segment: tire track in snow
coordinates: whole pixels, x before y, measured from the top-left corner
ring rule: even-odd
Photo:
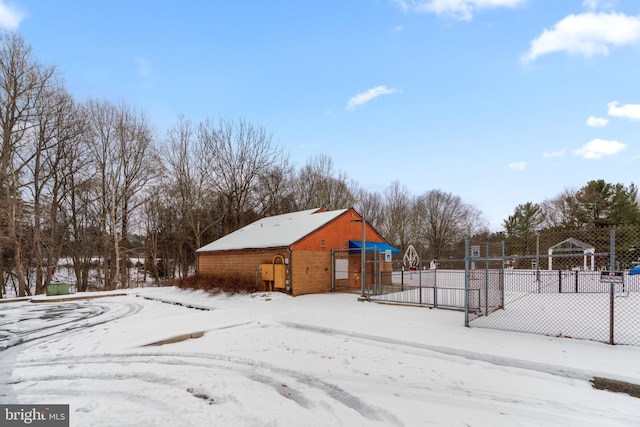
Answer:
[[[82,380],[119,381],[130,379],[149,382],[153,384],[170,385],[177,389],[186,390],[192,386],[193,380],[178,379],[180,371],[188,367],[195,367],[210,370],[219,370],[226,373],[239,374],[244,378],[272,389],[283,397],[292,401],[304,409],[321,407],[330,410],[335,404],[339,404],[360,414],[363,418],[372,422],[380,422],[384,425],[404,425],[395,415],[383,409],[370,405],[336,385],[322,380],[309,374],[286,369],[264,362],[246,358],[231,357],[227,355],[178,353],[115,353],[111,354],[92,355],[18,362],[15,367],[17,371],[25,371],[24,375],[15,375],[11,385],[32,384],[36,387],[45,387],[45,394],[55,395],[68,393],[70,389],[47,389],[45,384],[53,382],[72,382],[80,377],[70,372],[42,375],[29,375],[29,370],[38,367],[52,369],[56,366],[65,367],[73,366],[75,371],[84,365],[100,365],[101,373],[82,372]],[[139,364],[143,370],[154,365],[160,365],[179,369],[174,377],[170,377],[136,373],[130,374],[117,373],[105,374],[106,366],[114,365],[114,369],[125,364],[130,365]],[[327,405],[318,405],[318,392],[330,399]],[[206,395],[214,401],[223,401],[223,398]],[[194,392],[194,397],[203,399],[202,395]],[[169,375],[174,369],[163,369]]]
[[[565,378],[589,381],[595,377],[611,377],[611,375],[600,372],[555,365],[527,360],[518,359],[502,356],[475,352],[448,347],[438,346],[379,336],[349,331],[285,321],[281,321],[280,324],[286,327],[302,330],[325,335],[337,335],[344,336],[382,345],[401,346],[418,350],[424,350],[444,355],[458,357],[469,360],[488,363],[494,365],[540,372],[541,373],[565,377]],[[615,380],[633,382],[633,379],[616,376]]]
[[[23,344],[85,328],[93,327],[131,316],[139,312],[143,306],[137,303],[113,303],[109,304],[90,302],[66,302],[50,306],[35,305],[29,307],[26,314],[35,315],[26,319],[8,321],[0,325],[3,329],[4,336],[0,339],[0,351]],[[54,319],[71,315],[71,319],[42,327],[23,330],[19,327],[28,324],[29,319],[38,319],[38,324],[42,325],[42,319]],[[113,313],[105,319],[98,319],[109,313]],[[20,308],[24,310],[25,306]],[[99,321],[91,321],[95,319]]]

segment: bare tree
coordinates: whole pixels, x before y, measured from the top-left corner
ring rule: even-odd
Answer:
[[[465,236],[470,236],[487,235],[490,233],[487,219],[484,217],[482,212],[473,205],[465,204],[465,209],[466,211],[461,223],[462,231]]]
[[[294,169],[286,157],[283,157],[280,164],[261,174],[259,178],[259,184],[257,188],[257,199],[259,203],[256,211],[259,216],[272,216],[294,211],[296,210],[295,189],[295,174]]]
[[[382,196],[376,192],[370,192],[363,189],[352,190],[356,196],[356,201],[354,207],[374,228],[382,230],[381,229],[385,217],[384,210],[384,205]]]
[[[428,247],[431,257],[437,259],[442,256],[444,249],[453,245],[462,239],[466,231],[468,231],[468,214],[473,211],[463,202],[460,197],[440,190],[430,190],[418,198],[416,202],[416,208],[420,216],[420,224],[423,230],[422,235]]]
[[[118,203],[120,211],[120,240],[114,238],[115,248],[116,272],[120,272],[122,286],[128,286],[129,277],[128,272],[129,260],[132,253],[130,243],[131,221],[136,212],[143,204],[144,198],[140,196],[149,183],[156,179],[160,171],[160,160],[154,145],[152,129],[144,113],[122,104],[119,108],[119,118],[116,133],[118,140],[118,160],[120,167],[121,186]],[[118,266],[118,260],[122,258],[122,265]]]
[[[117,235],[116,230],[117,223],[115,198],[120,176],[117,170],[116,139],[115,131],[117,120],[117,108],[112,104],[106,101],[88,100],[86,107],[88,124],[90,133],[88,143],[91,159],[91,165],[94,170],[94,177],[95,187],[91,188],[94,192],[96,215],[99,221],[100,241],[100,255],[102,262],[98,264],[97,278],[104,281],[103,285],[109,288],[115,284],[115,279],[111,268],[112,236]]]
[[[127,286],[128,279],[127,270],[129,251],[129,229],[132,212],[141,206],[143,199],[136,197],[157,174],[159,161],[152,143],[152,131],[144,114],[124,104],[116,106],[109,102],[92,100],[87,103],[88,119],[91,135],[89,145],[97,178],[96,198],[99,211],[104,280],[106,288],[114,288],[119,279],[122,286]]]
[[[67,225],[59,220],[67,216],[60,210],[65,194],[68,168],[63,167],[72,145],[76,145],[78,136],[82,133],[82,128],[74,101],[61,85],[52,84],[43,90],[35,105],[32,121],[34,125],[33,146],[34,153],[28,166],[30,181],[28,187],[33,206],[31,227],[32,231],[33,265],[35,272],[35,293],[44,293],[45,284],[50,283],[62,251],[64,241],[67,237]]]
[[[2,33],[0,37],[0,128],[1,136],[0,159],[0,222],[3,226],[0,236],[0,252],[11,251],[13,260],[13,269],[18,285],[18,295],[23,296],[28,292],[24,269],[22,234],[25,222],[25,201],[22,193],[26,184],[23,180],[26,168],[38,151],[33,149],[33,118],[35,106],[43,92],[54,78],[55,69],[41,66],[32,55],[30,46],[26,44],[22,37],[13,33]],[[0,266],[0,276],[4,277],[5,268]],[[5,260],[4,256],[0,256],[0,260]]]
[[[560,194],[550,199],[545,200],[540,204],[543,218],[542,228],[576,228],[585,225],[580,218],[580,206],[576,197],[577,190],[573,189],[564,189]]]
[[[323,154],[308,159],[306,163],[299,172],[297,180],[297,189],[296,198],[298,201],[298,209],[325,208],[331,210],[347,208],[353,206],[355,199],[349,187],[347,174],[343,171],[337,171],[332,160],[329,156]]]
[[[174,244],[178,251],[176,259],[185,275],[189,269],[189,265],[194,261],[194,251],[202,246],[204,236],[214,225],[222,220],[222,215],[214,213],[217,199],[211,174],[212,162],[206,147],[207,139],[210,135],[206,133],[202,134],[203,128],[197,129],[185,116],[180,116],[176,124],[167,132],[166,141],[162,151],[169,177],[163,180],[166,197],[165,201],[173,208],[178,225],[173,234]],[[158,207],[153,210],[157,215],[162,215],[162,209]]]
[[[93,256],[100,255],[101,242],[99,212],[97,208],[95,188],[99,183],[94,174],[95,170],[92,164],[86,118],[84,108],[79,108],[76,112],[78,119],[78,124],[81,128],[78,138],[66,146],[62,164],[58,171],[63,175],[64,197],[61,202],[64,210],[67,214],[69,223],[69,232],[66,244],[66,251],[71,258],[78,291],[85,291],[89,283],[89,274]]]
[[[210,181],[222,204],[224,216],[221,222],[221,231],[224,235],[258,218],[256,212],[262,201],[258,199],[260,178],[277,167],[282,167],[282,150],[273,142],[272,137],[263,127],[253,124],[245,119],[241,118],[236,120],[220,119],[216,122],[208,120],[200,124],[198,135],[204,145],[207,160],[209,164]]]
[[[414,237],[411,233],[414,227],[412,222],[414,221],[413,214],[413,199],[410,195],[407,187],[398,181],[394,181],[385,191],[384,196],[384,219],[381,225],[381,233],[387,240],[403,251],[412,243],[416,243]]]
[[[146,238],[145,247],[144,277],[149,272],[157,283],[161,277],[175,277],[172,271],[168,270],[176,264],[167,261],[171,259],[180,260],[180,254],[184,250],[179,246],[184,238],[184,226],[180,223],[179,216],[175,203],[175,198],[169,192],[165,191],[166,187],[161,183],[152,187],[147,194],[147,199],[144,206],[145,238]]]

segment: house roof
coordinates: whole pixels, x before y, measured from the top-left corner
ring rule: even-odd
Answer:
[[[259,249],[289,246],[348,211],[348,209],[329,211],[323,211],[319,209],[311,209],[303,211],[284,214],[261,219],[223,237],[198,249],[196,253],[205,252],[247,249]]]

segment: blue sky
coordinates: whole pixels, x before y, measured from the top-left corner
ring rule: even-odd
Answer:
[[[413,195],[437,188],[457,195],[482,211],[495,231],[519,203],[539,202],[557,195],[565,188],[578,188],[594,179],[638,185],[640,153],[640,2],[634,0],[406,0],[138,1],[0,0],[0,26],[21,33],[42,62],[56,64],[73,95],[81,101],[91,97],[122,101],[145,110],[161,137],[181,113],[196,122],[208,117],[245,118],[269,131],[299,167],[313,155],[326,154],[364,189],[381,192],[395,179],[407,186]]]

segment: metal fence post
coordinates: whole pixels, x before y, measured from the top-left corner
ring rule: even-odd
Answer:
[[[562,270],[558,270],[559,276],[558,274],[559,285],[558,292],[561,293],[562,293]]]
[[[615,302],[614,293],[615,283],[612,281],[610,284],[610,320],[609,324],[610,332],[609,345],[615,345],[614,334],[614,318]],[[615,270],[615,228],[610,229],[610,250],[609,271],[612,272]]]
[[[489,246],[487,242],[486,244],[485,255],[485,315],[489,315],[489,294],[488,290],[489,286],[489,259],[488,261],[489,255]]]
[[[375,295],[379,295],[381,291],[380,288],[381,283],[380,280],[380,252],[376,246],[374,246],[373,249],[373,294]]]
[[[504,239],[501,243],[502,249],[502,253],[501,272],[500,277],[501,297],[501,306],[504,310],[505,304],[505,244]]]
[[[469,237],[465,237],[465,256],[464,260],[465,266],[465,295],[464,299],[465,313],[465,327],[469,327],[469,258],[470,242]]]
[[[610,284],[610,320],[609,324],[610,332],[609,342],[610,346],[615,344],[614,337],[614,299],[614,291],[615,283],[612,281]]]
[[[433,289],[434,301],[434,308],[438,308],[438,302],[437,279],[437,267],[434,271],[433,269],[434,279],[434,285]],[[431,268],[429,271],[431,272]]]
[[[610,254],[609,271],[614,271],[615,269],[616,252],[615,233],[615,228],[610,229]]]
[[[421,259],[418,266],[419,282],[419,303],[422,304],[422,264]]]
[[[335,265],[335,250],[333,247],[331,250],[331,291],[335,293],[335,278],[336,274]]]
[[[538,285],[539,293],[540,291],[540,231],[536,229],[536,281]]]

